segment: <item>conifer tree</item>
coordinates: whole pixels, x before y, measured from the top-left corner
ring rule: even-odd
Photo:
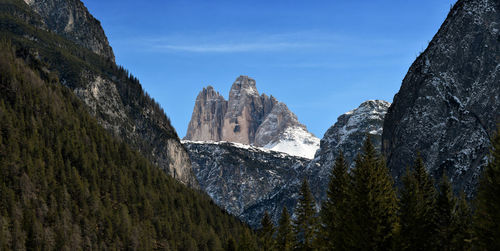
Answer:
[[[472,248],[472,212],[470,207],[467,201],[464,193],[462,192],[456,206],[453,222],[453,230],[454,234],[453,236],[451,250],[471,250]]]
[[[418,155],[412,170],[408,169],[405,175],[402,179],[403,183],[400,198],[400,222],[399,249],[404,250],[430,250],[433,245],[433,241],[436,230],[436,226],[434,208],[436,192],[431,178],[424,167],[423,160]]]
[[[439,185],[439,192],[436,201],[436,214],[437,232],[435,242],[435,247],[439,250],[451,250],[451,244],[453,237],[453,225],[454,210],[456,203],[456,199],[453,194],[451,184],[446,174],[443,174],[441,181]]]
[[[252,236],[250,230],[246,229],[244,229],[242,236],[240,236],[238,248],[238,250],[246,250],[251,251],[258,250],[257,245],[257,244],[252,238]]]
[[[230,237],[227,241],[226,245],[225,250],[230,251],[235,251],[237,250],[236,246],[237,248],[236,242],[233,237]]]
[[[277,232],[276,245],[277,250],[284,251],[289,251],[293,250],[294,242],[294,236],[289,213],[286,207],[284,207],[279,221],[279,224]]]
[[[321,246],[330,250],[345,250],[349,248],[349,243],[346,231],[349,226],[348,221],[350,218],[350,209],[348,208],[350,184],[350,177],[348,173],[348,166],[342,152],[340,151],[333,167],[327,192],[327,198],[322,204],[321,214],[320,237]]]
[[[273,238],[274,232],[275,232],[274,225],[272,222],[271,218],[267,212],[266,210],[261,221],[261,228],[259,231],[259,236],[261,244],[261,250],[272,250],[274,249],[275,241]]]
[[[405,174],[402,178],[402,187],[400,191],[400,206],[399,210],[400,224],[399,240],[398,245],[399,249],[404,250],[414,250],[414,245],[420,245],[424,243],[417,243],[418,238],[416,228],[418,228],[418,222],[417,218],[418,212],[418,194],[417,189],[418,185],[414,175],[413,176],[414,172],[410,171],[408,167]]]
[[[314,246],[314,242],[316,237],[317,231],[317,225],[315,215],[316,212],[315,207],[315,201],[309,187],[308,183],[306,179],[304,179],[301,188],[298,202],[295,211],[297,217],[295,221],[293,226],[294,230],[296,243],[294,248],[297,250],[313,250]]]
[[[353,215],[352,220],[350,234],[354,246],[350,249],[361,250],[388,250],[393,248],[394,240],[394,233],[397,226],[397,200],[392,180],[383,160],[376,152],[368,136],[363,147],[363,152],[356,159],[356,163],[355,167],[352,171],[353,176],[352,181],[352,194],[351,207]]]
[[[500,250],[500,125],[499,123],[496,136],[492,139],[492,149],[489,159],[489,163],[483,172],[480,182],[477,196],[474,228],[476,243],[475,243],[480,249],[489,250]]]

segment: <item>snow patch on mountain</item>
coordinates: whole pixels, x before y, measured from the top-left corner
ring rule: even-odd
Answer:
[[[289,127],[280,135],[278,140],[270,143],[263,147],[269,149],[276,151],[283,152],[293,156],[297,156],[306,158],[313,159],[316,152],[320,146],[320,139],[316,137],[311,133],[301,127]]]

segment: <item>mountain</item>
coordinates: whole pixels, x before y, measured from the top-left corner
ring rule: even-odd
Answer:
[[[23,49],[16,52],[23,58],[43,61],[47,63],[47,69],[57,76],[61,83],[72,90],[84,103],[90,113],[98,119],[98,123],[114,135],[138,150],[156,165],[183,183],[193,186],[197,186],[189,158],[168,118],[160,107],[142,88],[139,81],[122,67],[115,65],[112,50],[99,22],[88,12],[83,3],[78,0],[10,0],[0,2],[0,33],[17,47]]]
[[[411,164],[419,151],[430,172],[438,179],[444,173],[452,180],[456,191],[464,189],[470,196],[474,193],[482,167],[486,164],[491,138],[500,119],[500,2],[496,0],[462,0],[455,4],[443,24],[426,49],[422,52],[411,66],[386,116],[383,131],[383,149],[386,156],[388,166],[396,179],[400,178],[407,165]]]
[[[228,240],[255,243],[257,238],[247,226],[215,205],[209,197],[180,183],[152,164],[138,152],[133,150],[124,142],[114,137],[89,114],[86,105],[69,89],[60,84],[56,74],[47,70],[47,65],[35,58],[20,58],[23,49],[1,40],[0,48],[0,250],[223,250]]]
[[[237,143],[225,142],[202,142],[182,141],[188,151],[193,164],[193,170],[199,182],[201,188],[219,205],[230,213],[238,217],[255,228],[260,226],[261,215],[246,215],[245,210],[255,204],[269,197],[278,190],[284,189],[297,180],[310,160],[266,149]]]
[[[255,80],[246,76],[241,76],[236,79],[231,88],[228,101],[210,86],[204,89],[198,94],[186,135],[183,139],[193,141],[227,141],[267,148],[306,158],[312,158],[319,145],[319,139],[307,131],[306,127],[299,122],[296,115],[290,111],[284,103],[279,102],[272,96],[258,93]]]
[[[114,53],[102,28],[99,21],[92,16],[82,2],[78,0],[52,0],[48,1],[36,0],[24,0],[42,19],[44,24],[52,31],[59,35],[76,43],[92,51],[97,54],[107,58],[114,62],[115,60]]]
[[[323,200],[325,197],[326,188],[328,184],[331,170],[338,155],[339,151],[342,151],[346,160],[350,164],[350,168],[354,167],[354,160],[360,151],[368,134],[377,151],[381,151],[381,146],[382,130],[385,116],[391,103],[381,100],[370,100],[362,103],[359,107],[339,116],[336,123],[328,129],[321,140],[320,150],[316,153],[315,157],[309,164],[307,174],[313,194],[319,199]]]
[[[338,151],[342,150],[348,161],[352,161],[360,149],[367,134],[369,134],[376,148],[380,151],[383,120],[390,103],[379,100],[371,100],[363,103],[357,108],[339,117],[337,122],[326,132],[321,142],[321,147],[313,160],[298,157],[260,147],[251,146],[239,143],[224,142],[182,141],[188,151],[193,164],[193,168],[201,188],[214,199],[216,203],[255,228],[259,227],[261,217],[266,210],[271,216],[274,222],[277,222],[284,206],[293,212],[298,196],[298,192],[303,179],[307,178],[318,202],[324,198],[329,178],[331,168]],[[220,100],[220,96],[211,91],[211,99],[204,99],[214,101]],[[208,109],[220,107],[215,105],[218,101],[211,104]]]

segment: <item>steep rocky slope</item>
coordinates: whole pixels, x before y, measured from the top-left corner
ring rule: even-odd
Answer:
[[[436,178],[445,173],[451,178],[456,190],[465,189],[469,195],[474,192],[481,167],[485,165],[491,136],[500,118],[500,2],[496,0],[459,0],[451,10],[445,21],[426,49],[411,66],[387,114],[383,131],[383,148],[388,160],[388,165],[394,177],[400,177],[406,166],[413,161],[417,152],[421,153],[427,167]]]
[[[201,188],[209,194],[215,202],[230,213],[249,223],[254,227],[259,227],[260,216],[246,215],[245,210],[253,205],[269,198],[274,193],[289,186],[298,179],[309,161],[308,159],[296,157],[282,153],[238,143],[224,142],[204,142],[182,141],[189,153],[193,164],[193,170],[199,182]]]
[[[391,103],[381,100],[370,100],[362,103],[359,107],[339,116],[336,123],[328,129],[321,140],[321,146],[314,159],[308,166],[307,174],[308,178],[311,182],[311,189],[317,198],[324,199],[327,185],[329,180],[330,173],[339,151],[342,151],[348,163],[350,163],[351,168],[354,167],[354,160],[361,149],[363,144],[368,134],[377,151],[381,150],[382,129],[385,116]]]
[[[105,57],[114,62],[115,58],[111,47],[99,21],[92,16],[82,2],[78,0],[23,0],[38,14],[39,14],[43,21],[50,30],[58,34],[91,50],[95,53]]]
[[[269,97],[265,94],[259,95],[255,80],[246,76],[241,76],[236,79],[231,88],[228,101],[210,86],[202,90],[197,97],[185,139],[195,141],[226,141],[258,146],[284,152],[298,156],[312,158],[319,145],[319,139],[307,131],[306,127],[299,122],[296,115],[291,112],[285,104],[277,101],[273,96]]]
[[[145,93],[137,79],[113,62],[113,55],[100,24],[88,12],[80,1],[38,0],[26,1],[29,5],[21,0],[8,0],[0,3],[0,33],[16,46],[18,55],[29,60],[45,62],[47,70],[58,72],[57,76],[63,84],[70,88],[87,106],[90,113],[97,118],[100,124],[113,134],[137,149],[158,166],[183,183],[196,186],[197,182],[192,172],[189,158],[168,118],[158,104]],[[63,29],[64,24],[69,27]]]

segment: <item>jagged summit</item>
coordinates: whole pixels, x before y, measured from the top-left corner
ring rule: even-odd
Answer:
[[[304,125],[299,122],[296,115],[289,110],[287,106],[274,98],[265,94],[260,95],[256,87],[256,81],[248,76],[239,76],[232,85],[229,95],[229,100],[227,100],[210,86],[206,87],[198,94],[190,123],[184,139],[194,141],[225,141],[253,145],[308,158],[312,158],[319,145],[319,139],[309,132]]]
[[[381,100],[369,100],[362,103],[359,107],[339,116],[336,123],[328,129],[321,141],[321,147],[316,157],[322,158],[322,162],[333,162],[339,150],[342,150],[347,160],[351,163],[359,151],[367,134],[369,134],[375,147],[380,151],[383,122],[388,109],[391,106],[389,102]]]
[[[222,140],[222,128],[223,122],[227,109],[227,102],[222,95],[215,91],[212,86],[206,86],[198,95],[196,99],[196,103],[188,129],[185,139],[201,141],[218,141]]]
[[[252,96],[259,96],[259,94],[256,87],[256,82],[254,79],[247,76],[241,75],[236,79],[231,88],[230,93],[230,97],[234,95],[240,95],[242,94]]]

